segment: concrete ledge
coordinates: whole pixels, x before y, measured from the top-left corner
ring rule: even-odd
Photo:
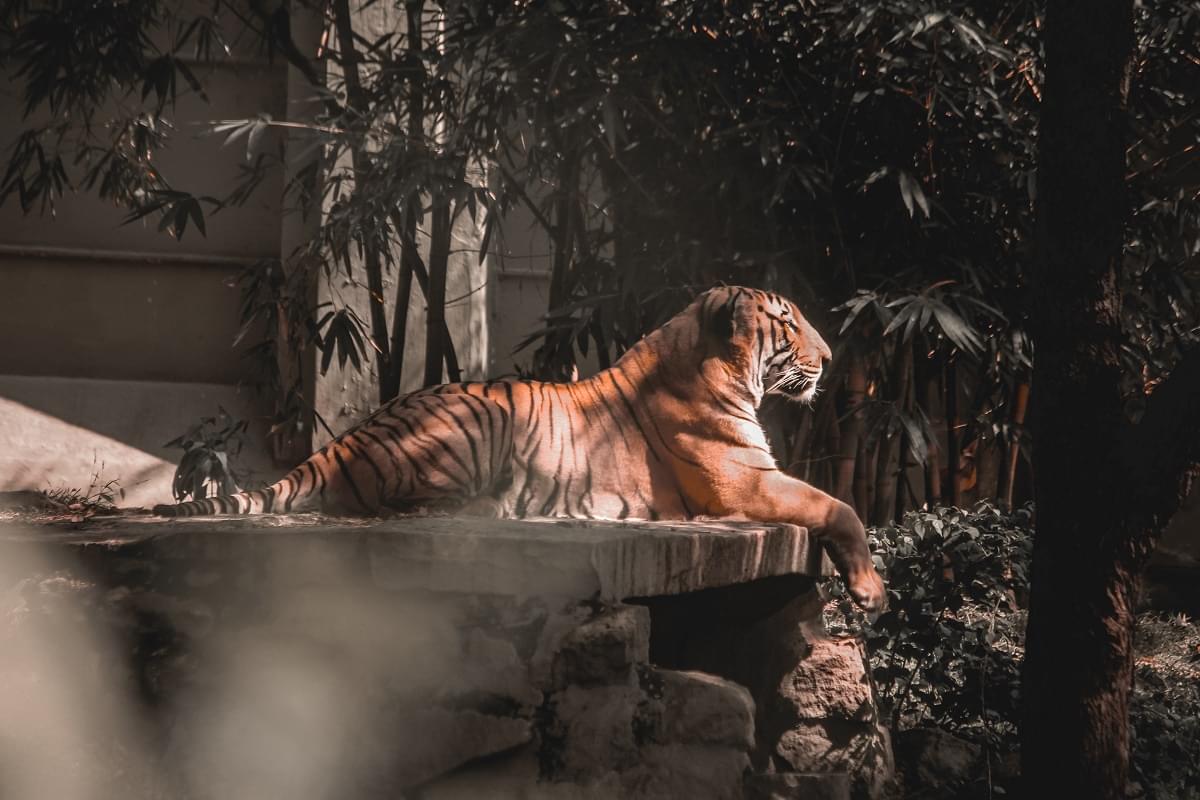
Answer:
[[[376,585],[386,589],[495,594],[519,597],[552,596],[605,600],[679,594],[784,575],[832,575],[832,565],[810,541],[807,530],[792,525],[745,522],[608,522],[561,520],[502,520],[456,517],[410,517],[379,520],[332,518],[315,515],[266,516],[249,518],[201,518],[167,521],[152,517],[126,517],[93,520],[83,525],[7,525],[0,529],[0,548],[24,544],[53,545],[96,555],[104,551],[136,551],[138,556],[162,563],[177,562],[214,567],[223,562],[264,564],[260,578],[270,583],[322,582],[331,570],[347,569],[360,576],[368,573]]]

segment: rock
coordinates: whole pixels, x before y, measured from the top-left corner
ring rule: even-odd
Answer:
[[[850,800],[850,781],[847,773],[809,773],[785,772],[772,774],[762,773],[750,776],[746,781],[745,800]]]
[[[549,613],[538,634],[530,660],[531,676],[537,684],[547,684],[551,682],[554,663],[566,637],[593,614],[587,605],[573,604],[556,613]]]
[[[418,711],[406,717],[403,724],[407,734],[398,753],[394,773],[400,788],[416,785],[478,758],[499,753],[529,742],[532,738],[531,724],[526,720],[491,716],[472,711],[454,711],[432,708]]]
[[[654,669],[663,707],[661,738],[664,742],[705,745],[721,745],[745,751],[754,747],[754,703],[747,689],[733,682],[705,673]]]
[[[636,763],[639,757],[633,722],[643,695],[635,686],[603,686],[588,688],[572,685],[550,698],[555,721],[551,728],[542,731],[543,761],[549,768],[550,777],[587,782],[596,779],[613,770],[621,770]]]
[[[622,605],[582,623],[566,634],[561,641],[553,663],[554,684],[561,686],[574,683],[585,685],[626,683],[631,679],[631,670],[634,665],[647,663],[649,657],[650,619],[648,610],[644,607]]]
[[[891,778],[893,767],[889,738],[886,730],[862,722],[829,720],[813,720],[798,723],[782,735],[776,747],[776,757],[793,770],[803,772],[849,772],[856,786],[882,786]],[[867,796],[874,797],[879,795],[868,792]],[[855,796],[861,796],[856,787]]]
[[[928,787],[935,786],[950,787],[961,786],[978,778],[985,772],[983,747],[942,730],[931,728],[919,728],[902,732],[897,735],[896,754],[907,785],[913,787]]]
[[[851,795],[856,798],[879,798],[885,795],[894,781],[894,764],[888,732],[879,722],[863,644],[855,638],[832,638],[825,633],[818,619],[807,619],[781,633],[775,656],[792,662],[763,701],[768,707],[760,711],[761,731],[757,752],[762,763],[781,763],[785,770],[800,772],[844,772],[850,774]]]
[[[742,800],[744,774],[750,764],[745,751],[723,747],[700,745],[668,744],[664,745],[649,745],[641,749],[639,764],[621,775],[622,792],[618,796],[632,800],[675,800],[679,798],[703,798],[707,800]]]
[[[608,773],[604,779],[585,784],[540,780],[537,754],[530,748],[521,748],[513,753],[482,761],[435,780],[421,787],[419,797],[423,800],[539,800],[609,800],[622,794],[617,772]]]
[[[508,704],[527,714],[542,703],[543,694],[532,682],[528,667],[522,663],[514,645],[509,641],[489,634],[477,627],[464,632],[462,660],[452,674],[448,674],[446,684],[439,692],[449,699],[475,699],[488,704]]]
[[[779,693],[791,706],[796,716],[802,719],[872,720],[874,715],[874,706],[865,653],[861,641],[854,638],[833,638],[818,634],[808,628],[803,634],[808,653],[782,683]]]

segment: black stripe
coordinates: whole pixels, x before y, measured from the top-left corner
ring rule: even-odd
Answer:
[[[396,477],[397,486],[399,486],[404,470],[403,466],[391,448],[370,430],[364,428],[358,431],[359,435],[368,438],[378,445],[390,462],[393,473]],[[385,495],[390,496],[393,494],[385,491],[387,487],[387,482],[385,478],[381,484],[379,495],[381,504]]]
[[[655,459],[661,462],[661,458],[650,442],[641,423],[638,419],[631,403],[613,376],[613,370],[604,373],[620,397],[630,418],[638,430],[646,444],[648,449]]]
[[[430,490],[444,492],[424,475],[416,459],[409,451],[410,446],[423,456],[422,461],[432,469],[444,475],[461,490],[466,491],[470,485],[470,475],[465,463],[458,462],[465,474],[465,478],[452,473],[445,461],[437,457],[422,439],[431,439],[433,443],[446,447],[444,441],[430,435],[419,433],[407,419],[397,416],[395,421],[405,426],[408,432],[406,436],[381,420],[377,420],[375,424],[390,432],[396,439],[398,452],[413,464],[412,476]]]
[[[363,499],[349,470],[340,453],[334,448],[332,452],[345,481],[353,493],[360,506],[364,511],[368,510],[367,505]]]
[[[472,433],[471,428],[455,415],[452,410],[443,403],[437,403],[425,407],[430,415],[450,426],[456,428],[466,441],[469,447],[474,469],[469,473],[475,478],[468,483],[479,489],[481,468],[476,440]],[[443,411],[453,422],[446,421],[442,416]]]
[[[445,440],[425,430],[423,425],[420,430],[404,417],[396,416],[395,420],[406,427],[417,442],[422,444],[422,440],[427,440],[440,447],[462,470],[466,477],[466,481],[459,481],[469,486],[472,473],[467,464],[461,459],[456,451],[447,444]],[[425,407],[418,407],[417,410],[423,411]],[[448,475],[444,468],[441,470]]]
[[[502,446],[501,437],[505,435],[503,430],[497,431],[497,422],[493,414],[503,415],[503,410],[499,405],[489,399],[474,397],[474,401],[479,403],[482,409],[482,416],[471,410],[482,432],[486,424],[486,435],[488,439],[488,455],[487,482],[489,486],[495,481],[502,454]]]
[[[344,440],[343,445],[351,454],[367,463],[375,474],[377,479],[377,495],[381,493],[382,487],[385,481],[385,475],[383,470],[370,455],[367,448],[356,437],[359,431],[355,431]]]
[[[632,449],[629,443],[625,430],[625,426],[620,423],[608,399],[601,390],[601,387],[588,385],[599,399],[620,435],[623,443],[628,451],[632,454]]]

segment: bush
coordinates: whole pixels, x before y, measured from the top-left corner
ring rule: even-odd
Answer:
[[[984,746],[991,764],[1018,751],[1019,682],[1032,545],[1032,508],[1022,508],[1007,514],[987,503],[970,510],[947,508],[907,513],[899,523],[867,531],[877,566],[887,577],[890,609],[872,623],[851,604],[840,582],[832,581],[828,587],[835,600],[828,606],[826,622],[831,631],[857,633],[866,639],[881,712],[896,732],[918,727],[935,727]],[[1187,618],[1143,614],[1138,617],[1136,682],[1130,705],[1133,742],[1130,789],[1144,797],[1200,798],[1200,775],[1195,768],[1195,755],[1200,752],[1200,626]]]
[[[838,617],[828,621],[832,629],[856,630],[865,635],[882,712],[895,730],[930,725],[997,747],[1015,742],[1019,702],[1019,664],[1024,617],[1018,606],[1026,594],[1031,553],[1031,511],[1025,507],[1008,515],[985,503],[972,511],[949,508],[907,513],[898,524],[871,529],[869,535],[877,566],[887,575],[890,609],[871,624],[854,610],[837,588]]]

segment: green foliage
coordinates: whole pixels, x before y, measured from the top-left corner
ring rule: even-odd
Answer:
[[[840,596],[839,608],[865,635],[883,712],[896,728],[932,725],[988,742],[994,748],[1015,735],[1019,702],[1019,646],[1023,622],[1017,600],[1027,589],[1032,546],[1030,510],[1021,508],[1008,515],[983,503],[971,512],[950,508],[908,513],[898,524],[871,529],[870,538],[877,565],[887,576],[890,608],[870,625]]]
[[[182,448],[184,453],[175,472],[172,489],[174,497],[181,502],[189,498],[202,499],[208,496],[210,486],[214,496],[236,492],[238,480],[230,460],[240,452],[248,425],[246,421],[233,419],[222,407],[217,416],[203,418],[185,434],[168,442],[163,446]]]
[[[1020,703],[1019,686],[1032,541],[1032,509],[1025,508],[1006,514],[985,503],[972,510],[945,508],[909,513],[897,524],[868,530],[877,567],[887,576],[890,609],[871,623],[850,601],[839,581],[827,584],[836,602],[827,609],[827,626],[835,633],[855,632],[866,638],[879,705],[894,731],[931,725],[983,744],[992,757],[1016,753]],[[1181,615],[1164,616],[1142,613],[1137,622],[1135,685],[1131,701],[1132,775],[1144,797],[1200,798],[1200,775],[1195,770],[1195,756],[1200,750],[1200,624]]]

